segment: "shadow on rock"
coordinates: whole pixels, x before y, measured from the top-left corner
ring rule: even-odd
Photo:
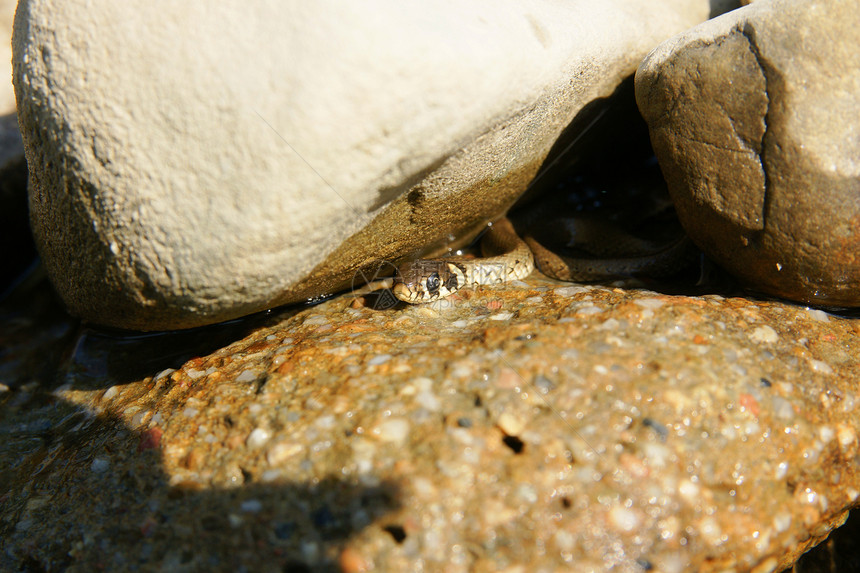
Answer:
[[[0,242],[4,247],[3,262],[0,266],[0,294],[9,289],[19,275],[36,257],[36,249],[29,225],[27,187],[28,169],[23,153],[23,145],[18,129],[17,114],[0,115]]]
[[[4,407],[2,459],[3,472],[2,511],[2,565],[5,570],[44,571],[63,570],[76,564],[119,571],[156,567],[167,570],[281,570],[286,571],[337,570],[337,556],[344,541],[357,531],[368,526],[397,506],[397,486],[387,483],[360,485],[328,476],[312,483],[248,483],[240,468],[235,477],[235,487],[202,491],[196,483],[177,483],[170,485],[160,466],[159,434],[131,432],[116,420],[87,414],[79,409],[46,396],[32,396],[31,403],[15,406],[8,398]]]
[[[792,569],[787,569],[782,573],[829,573],[852,572],[860,571],[860,553],[857,548],[857,539],[860,539],[860,514],[854,509],[844,524],[830,534],[828,539],[802,556]]]
[[[348,539],[399,506],[397,485],[368,479],[349,481],[338,475],[310,477],[306,483],[274,479],[264,483],[237,464],[213,462],[210,479],[172,483],[164,468],[160,428],[136,431],[115,417],[90,412],[59,397],[57,386],[85,391],[124,383],[184,362],[190,356],[204,355],[272,319],[264,315],[218,327],[157,336],[120,336],[79,327],[44,289],[46,284],[40,281],[14,305],[3,304],[0,331],[4,349],[0,357],[0,374],[5,387],[0,401],[0,569],[14,571],[58,571],[73,568],[119,570],[273,570],[284,571],[339,570],[339,554]]]

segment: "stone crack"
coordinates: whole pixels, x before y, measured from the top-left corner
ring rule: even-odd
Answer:
[[[758,155],[764,181],[764,188],[761,218],[762,224],[761,228],[766,230],[767,216],[771,200],[770,183],[766,160],[767,148],[766,144],[771,124],[771,90],[773,69],[762,54],[758,43],[754,26],[747,22],[738,28],[740,32],[748,42],[751,52],[756,59],[756,63],[762,74],[765,85],[764,94],[766,102],[766,108],[764,118],[764,131],[760,140]]]

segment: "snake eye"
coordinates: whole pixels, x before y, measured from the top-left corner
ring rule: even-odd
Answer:
[[[426,280],[426,285],[428,293],[434,294],[438,292],[440,288],[441,283],[440,279],[439,274],[434,272]]]

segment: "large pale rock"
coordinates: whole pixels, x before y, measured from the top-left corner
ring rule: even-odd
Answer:
[[[357,270],[368,270],[377,259],[396,259],[452,235],[460,235],[502,212],[528,184],[561,132],[586,103],[609,94],[656,43],[708,17],[722,2],[672,0],[644,3],[638,0],[552,2],[547,0],[406,5],[392,0],[362,4],[205,2],[130,4],[109,1],[23,0],[18,7],[14,37],[14,82],[31,175],[31,221],[44,262],[55,286],[73,313],[100,324],[139,329],[183,328],[218,321],[347,287]]]
[[[12,53],[11,47],[12,25],[16,4],[15,0],[0,0],[0,116],[16,115],[15,96],[11,85],[12,67],[11,63]]]
[[[860,306],[860,81],[860,3],[848,2],[763,0],[699,26],[661,45],[641,64],[636,77],[637,102],[650,127],[652,141],[683,224],[694,241],[723,266],[759,290],[803,302],[839,306]]]

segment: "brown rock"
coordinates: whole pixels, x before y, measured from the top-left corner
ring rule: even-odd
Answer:
[[[632,289],[561,285],[533,276],[518,287],[475,289],[472,298],[441,307],[352,308],[349,296],[259,319],[251,333],[176,366],[176,376],[145,360],[141,345],[160,337],[119,340],[114,351],[146,377],[99,381],[86,360],[56,374],[65,384],[51,392],[37,384],[0,393],[0,510],[0,569],[223,570],[536,571],[780,571],[836,527],[860,498],[859,356],[853,351],[859,322],[787,304],[738,298],[673,296]],[[74,341],[74,361],[87,357],[87,339]],[[0,313],[0,340],[17,327]],[[259,384],[244,372],[264,373],[265,384]],[[161,339],[164,347],[176,346],[175,333]]]
[[[721,265],[758,290],[807,303],[837,306],[860,306],[860,121],[860,27],[860,3],[798,2],[775,0],[758,2],[701,25],[661,45],[641,64],[636,77],[636,99],[651,131],[652,142],[684,226],[695,242]]]

